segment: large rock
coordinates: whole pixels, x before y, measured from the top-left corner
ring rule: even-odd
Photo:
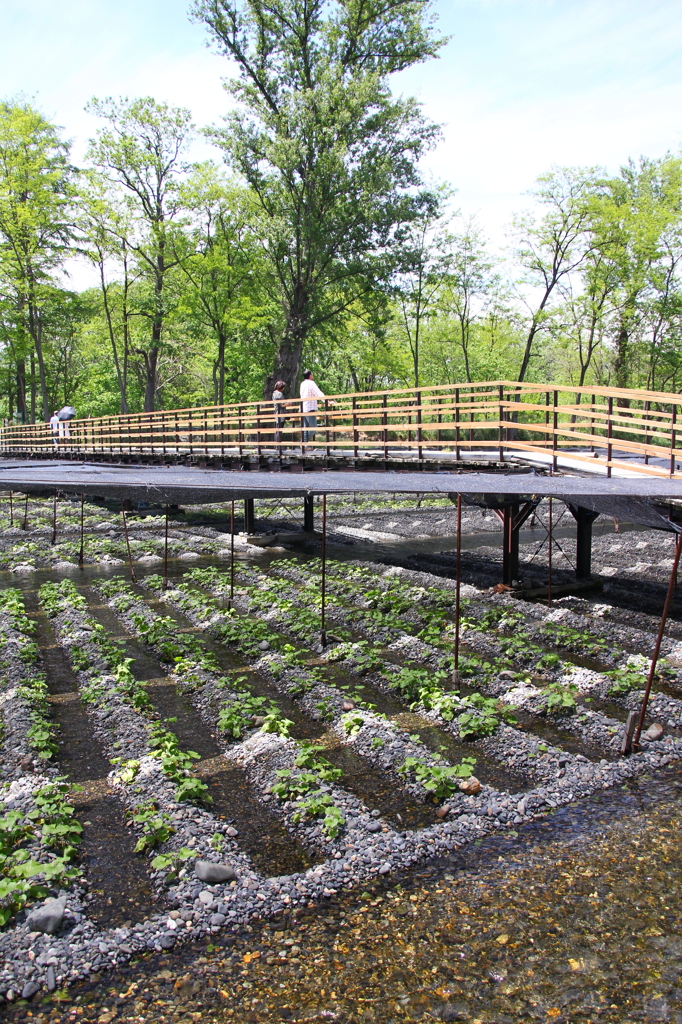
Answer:
[[[26,923],[30,931],[37,931],[49,934],[55,934],[61,925],[65,909],[67,896],[62,896],[57,898],[48,898],[41,907],[34,908],[27,917]]]
[[[195,875],[202,881],[208,884],[214,884],[234,880],[237,876],[233,868],[228,865],[211,862],[203,860],[197,860],[195,863]]]
[[[664,733],[664,727],[659,723],[656,722],[651,724],[647,730],[643,734],[642,738],[647,741],[652,742],[660,740]]]
[[[471,776],[459,783],[459,790],[468,795],[475,795],[479,793],[481,788],[481,783],[475,776]]]

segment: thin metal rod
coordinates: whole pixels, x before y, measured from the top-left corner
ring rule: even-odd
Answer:
[[[461,581],[461,494],[458,494],[457,503],[457,536],[456,559],[456,581],[455,604],[455,629],[454,662],[453,683],[460,684],[459,658],[460,636],[460,603]]]
[[[23,530],[28,530],[28,508],[29,496],[30,495],[26,494],[25,499],[25,505],[23,526]]]
[[[553,507],[552,498],[550,495],[549,500],[549,511],[548,552],[548,607],[551,607],[552,603],[552,558],[553,536]]]
[[[82,570],[84,563],[84,494],[81,492],[80,519],[80,539],[79,562],[80,567]]]
[[[680,557],[682,550],[682,532],[678,533],[674,561],[670,577],[668,589],[662,615],[643,698],[640,715],[633,739],[633,749],[637,749],[641,735],[646,713],[649,697],[654,678],[661,645],[674,591]]]
[[[165,510],[165,524],[164,547],[164,590],[168,590],[168,533],[169,511],[169,507],[166,503]]]
[[[122,513],[125,536],[128,556],[131,579],[133,583],[137,582],[133,567],[132,557],[129,540],[126,514],[125,509],[122,508]]]
[[[321,555],[322,563],[321,586],[321,642],[323,647],[327,647],[326,625],[325,621],[326,603],[326,493],[322,497],[322,540]]]
[[[10,503],[10,527],[13,527],[14,523],[13,512],[13,493],[10,489],[9,495]]]
[[[231,533],[230,556],[230,608],[232,608],[233,598],[234,600],[234,550],[235,528],[235,503],[233,498],[231,504]]]
[[[56,543],[57,531],[57,491],[55,490],[53,498],[53,526],[51,544],[53,547]]]

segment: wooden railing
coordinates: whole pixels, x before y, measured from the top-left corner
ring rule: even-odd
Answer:
[[[272,402],[257,402],[71,420],[60,437],[46,423],[0,428],[0,452],[6,456],[137,456],[143,454],[173,457],[222,458],[320,451],[331,459],[336,454],[392,460],[411,452],[419,459],[460,458],[463,452],[486,450],[503,461],[512,455],[541,457],[556,470],[560,459],[570,458],[576,466],[622,469],[659,476],[682,475],[682,448],[678,447],[682,395],[605,387],[571,388],[499,381],[338,395],[319,400],[314,440],[304,437],[300,399],[285,399],[286,423],[277,422]]]

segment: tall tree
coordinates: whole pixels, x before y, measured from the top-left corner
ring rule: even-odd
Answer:
[[[472,381],[470,352],[474,323],[489,311],[491,302],[499,298],[499,276],[494,273],[492,261],[486,250],[486,244],[480,229],[471,218],[452,238],[452,255],[449,271],[448,286],[442,298],[441,307],[455,317],[458,328],[459,342],[462,352],[467,383]]]
[[[399,260],[400,266],[396,278],[396,291],[398,302],[400,327],[407,341],[412,359],[414,385],[417,389],[420,384],[420,349],[424,325],[437,309],[437,300],[452,263],[451,242],[440,200],[447,198],[447,192],[443,191],[441,196],[434,192],[433,201],[428,203],[414,220],[400,232]]]
[[[414,100],[392,97],[388,77],[434,55],[444,40],[436,38],[429,12],[432,0],[195,0],[193,15],[207,26],[215,44],[239,68],[239,76],[227,85],[238,106],[226,116],[227,128],[211,131],[232,166],[241,173],[254,192],[261,210],[266,287],[283,312],[272,375],[264,391],[277,376],[293,383],[299,378],[303,351],[310,334],[335,319],[391,273],[390,250],[397,226],[410,220],[421,206],[421,181],[416,162],[438,135],[437,128],[427,123]]]
[[[17,401],[19,410],[26,419],[25,361],[33,349],[37,358],[43,419],[50,419],[50,406],[43,340],[43,309],[46,297],[52,293],[54,275],[69,253],[72,234],[73,169],[69,162],[69,148],[57,129],[27,102],[0,102],[0,278],[6,294],[11,296],[14,309],[13,349],[16,363]]]
[[[183,108],[173,108],[147,97],[131,101],[92,100],[87,108],[107,121],[107,127],[100,129],[89,147],[88,156],[97,171],[114,186],[118,186],[127,197],[134,223],[128,244],[150,284],[149,305],[138,312],[149,321],[148,343],[138,351],[145,368],[144,411],[154,411],[158,386],[157,374],[159,358],[164,341],[164,327],[167,315],[167,277],[177,265],[172,242],[180,215],[179,186],[187,167],[182,160],[193,131],[190,111]]]
[[[547,212],[538,220],[533,214],[518,218],[514,226],[519,240],[515,258],[525,271],[524,283],[532,288],[532,297],[526,301],[530,319],[522,358],[517,377],[519,383],[525,380],[536,339],[546,324],[551,312],[550,302],[554,296],[560,283],[580,267],[588,251],[587,236],[590,220],[590,203],[596,187],[596,171],[564,167],[539,178],[539,188],[533,193]]]
[[[215,338],[217,351],[213,363],[214,401],[223,404],[225,397],[225,358],[228,345],[244,343],[245,333],[257,329],[263,330],[277,312],[262,301],[257,284],[260,252],[254,233],[253,198],[244,186],[225,178],[212,162],[196,165],[182,190],[184,204],[191,216],[191,229],[177,240],[180,254],[179,265],[190,287],[184,291],[183,303]]]

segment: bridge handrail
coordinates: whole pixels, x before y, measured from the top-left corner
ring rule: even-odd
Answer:
[[[353,457],[393,458],[397,449],[414,451],[419,459],[449,452],[458,459],[462,451],[496,448],[501,462],[511,454],[542,454],[556,468],[560,454],[579,462],[599,460],[609,475],[613,468],[625,468],[643,473],[670,476],[677,475],[677,459],[681,457],[677,425],[682,394],[597,386],[547,385],[500,380],[337,394],[318,401],[316,441],[303,442],[301,398],[285,398],[286,424],[277,421],[273,402],[264,400],[70,420],[62,435],[54,435],[48,423],[0,427],[0,453],[5,455],[82,456],[182,455],[228,458],[288,452],[294,443],[304,451],[322,447],[328,456],[352,449]],[[620,458],[616,454],[634,456],[641,462]]]

